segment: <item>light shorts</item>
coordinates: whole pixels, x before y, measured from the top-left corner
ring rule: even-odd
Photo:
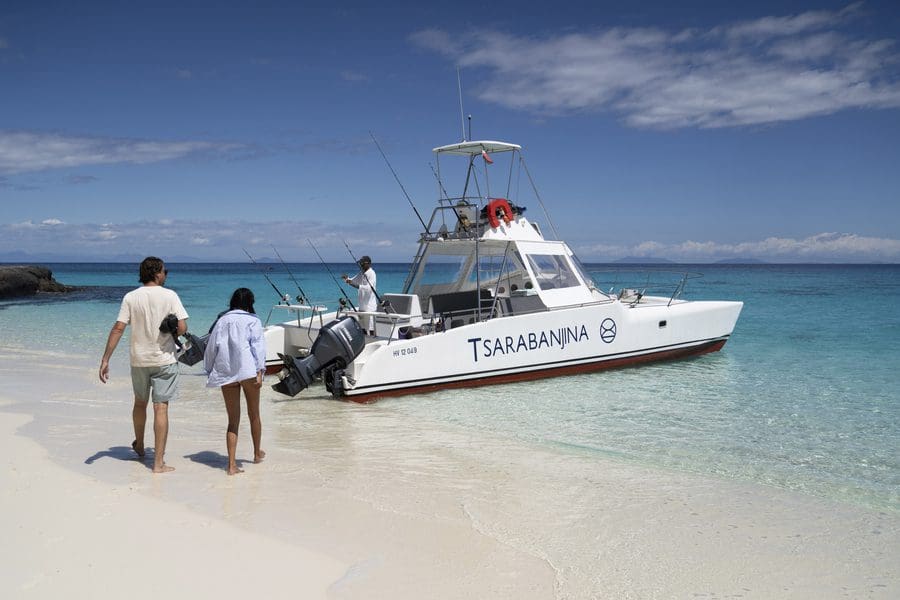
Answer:
[[[131,367],[132,384],[135,397],[145,402],[150,400],[152,388],[152,402],[157,403],[167,403],[171,400],[177,400],[178,393],[177,384],[179,369],[178,362],[159,367]]]

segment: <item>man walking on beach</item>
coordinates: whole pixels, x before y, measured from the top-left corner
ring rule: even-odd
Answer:
[[[188,316],[176,292],[163,288],[168,274],[162,259],[150,256],[141,261],[139,273],[142,286],[126,294],[123,299],[117,320],[110,331],[99,369],[99,378],[105,384],[109,378],[109,361],[127,325],[132,324],[130,347],[131,376],[134,393],[133,420],[135,439],[131,445],[140,458],[145,455],[144,434],[147,417],[147,406],[152,397],[154,416],[155,451],[153,473],[161,473],[175,470],[165,464],[164,456],[168,432],[168,400],[177,398],[179,369],[175,354],[176,349],[173,334],[180,335],[187,331],[186,320]],[[163,325],[163,321],[169,321],[169,327]]]

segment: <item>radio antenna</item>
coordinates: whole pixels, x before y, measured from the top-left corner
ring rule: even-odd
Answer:
[[[462,93],[461,86],[460,69],[457,68],[458,91],[460,110],[461,117],[462,135],[462,141],[468,141],[466,136],[465,121],[463,106]]]

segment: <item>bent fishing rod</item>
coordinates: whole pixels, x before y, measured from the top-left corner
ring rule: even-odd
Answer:
[[[393,175],[418,219],[422,225],[426,234],[430,235],[429,229],[415,206],[406,190],[392,166],[378,141],[370,130],[370,135],[379,151]]]
[[[336,277],[322,257],[313,243],[308,238],[307,241],[314,251],[322,264],[330,275],[333,280],[338,287],[344,297],[354,311],[357,310],[352,301],[338,281]],[[344,300],[339,299],[339,303],[343,305]]]
[[[288,267],[287,264],[277,250],[274,245],[272,247],[285,269],[297,287],[300,293],[301,294],[297,296],[297,300],[302,304],[310,304],[308,297],[293,274]]]
[[[249,253],[244,247],[242,249],[254,265],[258,267],[265,278],[275,291],[279,298],[279,305],[283,302],[288,305],[289,303],[288,299],[291,297],[287,294],[282,293],[272,281],[262,267]]]
[[[379,304],[382,304],[382,300],[378,293],[376,289],[372,284],[365,272],[363,271],[361,265],[360,267],[360,271],[369,286],[372,290]],[[345,239],[342,240],[348,252],[353,260],[355,264],[359,265],[359,261],[350,248]]]

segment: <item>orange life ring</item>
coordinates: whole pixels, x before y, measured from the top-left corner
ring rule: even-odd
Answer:
[[[488,221],[493,228],[499,227],[500,223],[500,219],[497,213],[502,210],[502,218],[504,222],[508,224],[511,223],[514,215],[511,207],[507,199],[503,198],[495,198],[489,202],[486,209]]]

